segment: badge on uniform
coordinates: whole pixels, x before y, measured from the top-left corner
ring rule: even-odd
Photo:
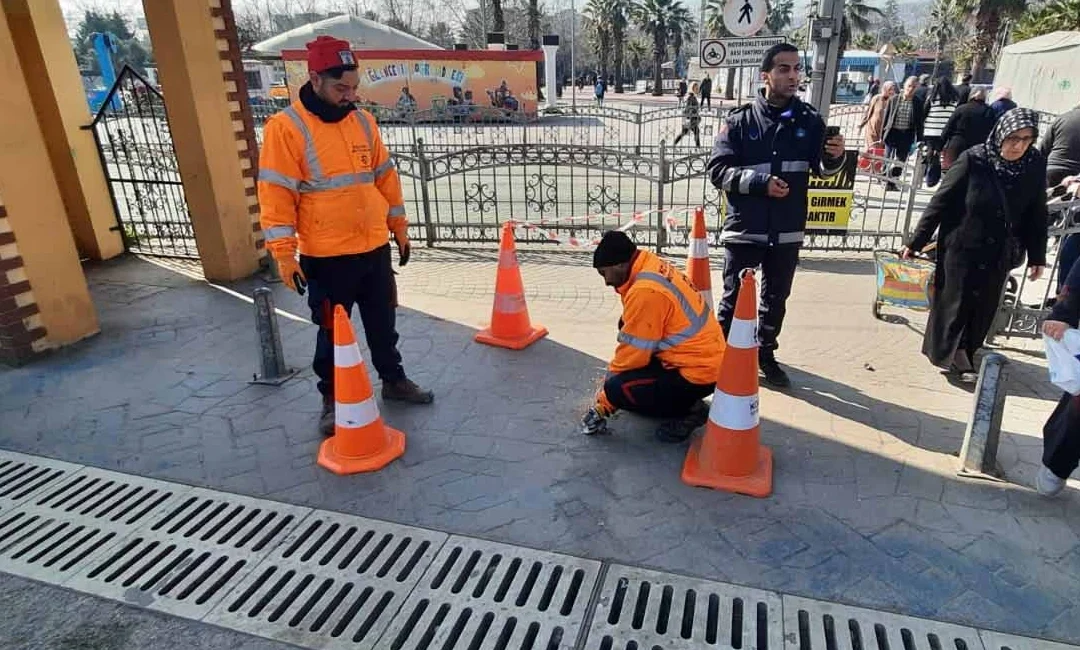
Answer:
[[[798,138],[802,138],[806,137],[807,133],[805,129],[801,128],[798,128],[795,133],[796,137]]]
[[[350,50],[343,50],[338,52],[339,57],[342,65],[356,65],[355,60],[353,54]]]

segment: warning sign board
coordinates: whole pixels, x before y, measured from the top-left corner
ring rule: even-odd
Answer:
[[[807,234],[842,234],[847,231],[851,216],[858,151],[848,150],[845,154],[843,167],[836,175],[826,178],[811,177],[809,184],[806,229]]]
[[[774,45],[784,42],[785,38],[781,36],[772,37],[742,38],[704,39],[700,41],[699,61],[702,68],[732,67],[756,67],[760,66],[767,50]]]

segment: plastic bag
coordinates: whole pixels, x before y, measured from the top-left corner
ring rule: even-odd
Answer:
[[[1061,342],[1044,335],[1043,338],[1048,362],[1050,379],[1051,383],[1068,393],[1074,395],[1080,394],[1080,330],[1072,328],[1065,330]]]

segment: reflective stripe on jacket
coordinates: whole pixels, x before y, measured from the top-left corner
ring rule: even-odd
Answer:
[[[618,346],[608,370],[614,374],[646,366],[655,355],[666,368],[676,368],[687,381],[697,384],[711,384],[716,382],[725,345],[723,333],[715,316],[697,290],[683,273],[651,252],[637,251],[632,265],[630,279],[617,290],[623,301],[622,325],[618,337]]]
[[[324,122],[297,101],[267,120],[260,156],[258,187],[262,226],[268,250],[275,256],[292,256],[297,251],[308,256],[325,257],[368,252],[387,244],[390,231],[404,238],[407,225],[400,182],[394,163],[382,141],[375,119],[367,111],[357,110],[340,122]]]

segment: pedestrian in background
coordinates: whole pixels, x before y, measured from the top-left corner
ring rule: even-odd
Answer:
[[[1033,145],[1037,136],[1038,117],[1032,110],[1016,108],[1003,116],[986,143],[973,147],[959,156],[932,198],[902,254],[905,259],[926,246],[937,230],[937,256],[933,296],[921,352],[935,365],[946,368],[965,382],[975,382],[974,353],[982,347],[996,312],[1009,271],[1028,261],[1029,278],[1036,281],[1044,271],[1046,260],[1047,222],[1044,158]]]
[[[400,179],[372,114],[355,108],[360,77],[348,41],[322,36],[307,44],[309,81],[300,88],[298,100],[267,120],[259,164],[258,195],[266,247],[276,262],[283,283],[302,294],[306,288],[313,322],[318,327],[313,365],[323,402],[318,429],[325,435],[333,435],[335,425],[333,307],[340,304],[351,315],[354,303],[359,309],[374,368],[382,381],[382,398],[418,404],[432,403],[433,395],[408,379],[401,364],[395,318],[396,299],[389,239],[391,234],[397,243],[400,265],[406,265],[411,249]]]
[[[1080,174],[1080,107],[1075,107],[1056,118],[1049,128],[1040,142],[1039,149],[1047,161],[1047,187],[1052,188],[1066,183],[1067,179]],[[1057,280],[1059,289],[1065,284],[1066,277],[1076,260],[1080,258],[1080,236],[1071,234],[1065,236],[1060,243],[1058,254],[1058,276]],[[1078,185],[1074,183],[1068,188],[1073,197]]]
[[[690,85],[690,89],[683,108],[683,121],[681,133],[675,138],[673,145],[677,145],[683,137],[689,133],[692,133],[694,137],[695,147],[700,148],[700,107],[696,96],[699,89],[697,82]]]
[[[879,143],[883,143],[883,135],[885,108],[888,101],[897,91],[897,84],[891,80],[883,85],[880,93],[873,96],[865,112],[860,126],[863,130],[865,148],[869,150]]]
[[[1048,497],[1057,496],[1064,488],[1068,478],[1080,464],[1080,396],[1063,393],[1055,409],[1047,420],[1043,429],[1043,447],[1042,464],[1036,476],[1036,488],[1039,494]],[[1050,314],[1041,326],[1043,334],[1060,341],[1068,328],[1077,328],[1080,320],[1080,263],[1074,263],[1069,269],[1066,280],[1059,290],[1057,298]]]
[[[925,103],[918,100],[917,91],[919,87],[917,77],[911,76],[906,79],[901,93],[895,95],[889,99],[886,105],[884,117],[883,138],[886,148],[886,157],[904,163],[910,154],[914,143],[921,140],[925,116]],[[902,167],[894,166],[887,171],[891,180],[902,175]],[[894,181],[890,180],[886,187],[887,191],[894,191],[898,189]]]
[[[970,99],[972,75],[970,74],[964,74],[961,78],[961,83],[955,87],[958,95],[958,104],[961,105],[966,104]]]
[[[986,103],[986,90],[979,88],[971,92],[969,101],[956,108],[942,133],[942,139],[945,143],[942,158],[942,165],[945,170],[967,149],[986,142],[997,120],[992,110]]]
[[[925,182],[928,187],[935,187],[940,179],[942,170],[941,161],[941,154],[944,148],[944,142],[943,133],[946,125],[957,107],[957,96],[956,91],[947,77],[941,76],[929,94],[927,104],[927,114],[924,126],[923,139],[927,148],[927,169],[925,175]]]
[[[699,88],[700,89],[701,107],[704,108],[706,107],[711,108],[711,97],[713,86],[713,80],[707,72],[701,82]]]
[[[680,107],[683,105],[684,99],[688,91],[688,83],[686,79],[680,79],[677,86],[677,90],[678,104]]]
[[[786,42],[772,46],[765,54],[760,70],[764,86],[753,102],[730,111],[722,122],[706,169],[713,185],[726,194],[727,208],[721,235],[724,259],[724,286],[718,317],[726,337],[733,317],[742,270],[761,266],[762,276],[759,315],[759,370],[767,384],[778,387],[790,386],[790,378],[774,357],[806,225],[809,176],[835,176],[843,167],[846,145],[840,132],[827,136],[826,125],[814,108],[797,98],[802,67],[798,48]]]
[[[999,87],[994,90],[991,100],[992,102],[990,106],[997,118],[999,118],[1007,112],[1017,107],[1017,103],[1012,100],[1012,92],[1011,88],[1005,87]]]

